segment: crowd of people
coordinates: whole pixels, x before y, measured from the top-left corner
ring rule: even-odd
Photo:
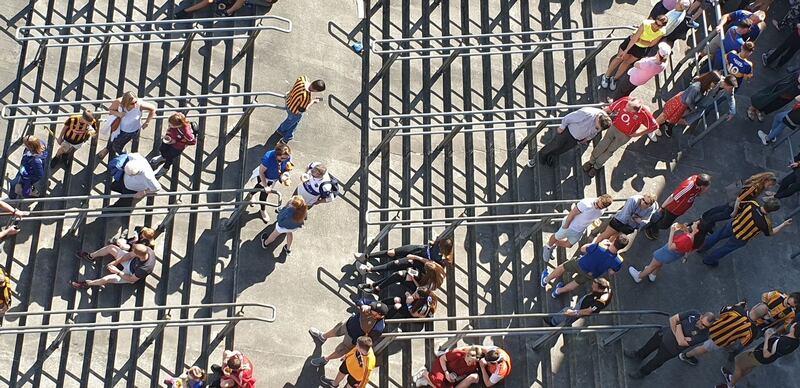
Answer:
[[[724,119],[732,120],[737,113],[735,90],[757,76],[752,60],[759,36],[766,30],[771,0],[756,1],[723,16],[711,35],[692,48],[686,55],[697,54],[701,70],[657,112],[632,94],[664,73],[678,41],[688,39],[700,25],[698,20],[715,2],[706,0],[662,0],[655,4],[649,16],[619,46],[599,80],[600,88],[608,90],[608,104],[602,107],[585,107],[566,114],[550,140],[527,165],[556,166],[558,155],[598,139],[581,170],[593,179],[620,148],[643,135],[657,143],[660,136],[673,137],[676,126],[691,127],[719,105],[728,105]],[[578,300],[543,320],[547,326],[569,326],[606,308],[612,301],[612,279],[626,267],[622,255],[641,233],[654,242],[668,229],[666,241],[659,241],[646,267],[626,265],[633,283],[654,282],[671,271],[665,265],[688,260],[696,254],[709,269],[721,265],[722,259],[760,235],[774,236],[793,223],[790,218],[774,226],[772,215],[781,208],[781,201],[800,191],[800,154],[796,155],[783,178],[770,171],[756,174],[733,185],[730,198],[694,219],[684,219],[698,197],[707,193],[713,183],[710,174],[698,173],[683,180],[660,204],[653,192],[634,194],[595,231],[593,240],[577,247],[576,257],[541,273],[539,283],[554,299],[579,291]],[[384,333],[401,327],[405,331],[422,329],[422,324],[387,324],[386,319],[434,317],[447,274],[454,266],[454,241],[444,238],[421,245],[406,245],[383,251],[354,253],[355,266],[365,280],[357,286],[364,293],[351,314],[325,331],[313,327],[307,331],[318,347],[335,338],[338,343],[329,354],[311,359],[310,364],[323,370],[321,386],[365,388],[377,363],[374,347]],[[88,109],[67,118],[55,138],[54,150],[48,151],[47,142],[32,134],[24,137],[19,171],[9,183],[9,199],[40,197],[45,191],[36,186],[61,164],[69,170],[74,152],[93,139],[104,137],[108,140],[95,157],[99,162],[107,157],[111,191],[124,195],[111,207],[130,212],[140,200],[163,189],[161,182],[187,148],[196,145],[203,132],[184,112],[171,113],[159,143],[151,158],[125,148],[149,128],[160,108],[131,91],[112,101],[104,117]],[[769,364],[799,347],[797,310],[800,294],[774,290],[763,293],[759,303],[749,308],[744,301],[722,307],[718,313],[688,310],[674,315],[638,349],[625,349],[624,356],[640,363],[629,377],[641,380],[673,357],[693,366],[708,352],[726,349],[733,357],[733,369],[722,367],[724,381],[719,387],[732,388],[757,366]],[[276,128],[277,143],[269,146],[250,177],[258,194],[260,218],[267,224],[272,220],[264,205],[278,183],[290,188],[295,165],[291,145],[304,114],[321,100],[327,83],[300,75],[286,92],[286,117]],[[421,368],[413,377],[415,386],[446,387],[495,386],[511,374],[511,356],[500,347],[473,345],[437,352],[430,366]],[[80,290],[116,284],[135,284],[152,273],[158,259],[154,249],[159,232],[142,225],[129,234],[126,230],[95,251],[79,251],[74,255],[92,266],[109,256],[105,277],[70,281],[71,287]],[[311,161],[302,171],[292,196],[279,208],[271,231],[260,234],[261,245],[266,251],[285,234],[281,255],[290,256],[295,234],[301,231],[314,206],[331,202],[341,194],[341,184],[321,161]],[[758,124],[777,111],[770,126],[755,133],[764,145],[778,141],[787,127],[795,131],[800,124],[800,72],[793,72],[775,82],[758,81],[765,86],[753,95],[745,117]],[[613,207],[612,197],[606,194],[577,201],[542,248],[542,259],[549,264],[558,248],[575,248]],[[211,374],[196,365],[163,382],[171,387],[255,387],[254,363],[242,352],[225,350],[221,364],[211,367]],[[224,17],[266,13],[277,0],[185,0],[175,10],[176,20],[211,15],[220,18],[219,26],[227,26]],[[779,46],[760,55],[764,67],[783,67],[800,48],[800,2],[795,2],[786,16],[771,22],[787,36]],[[12,306],[12,287],[7,275],[0,270],[0,317]],[[19,220],[30,214],[0,200],[0,210]],[[340,361],[334,378],[325,377],[324,368],[330,361]],[[0,239],[19,233],[17,222],[0,230]],[[203,47],[207,54],[213,42]]]

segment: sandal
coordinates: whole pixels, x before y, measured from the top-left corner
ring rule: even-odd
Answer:
[[[260,237],[261,241],[261,245],[264,250],[268,249],[268,247],[266,243],[267,236],[266,233],[262,233],[262,234]]]
[[[89,253],[84,251],[78,251],[76,252],[75,253],[75,257],[79,259],[82,259],[94,264],[95,262]]]
[[[765,117],[764,116],[763,112],[759,111],[756,111],[757,120],[760,122],[763,122]]]
[[[86,281],[70,281],[70,286],[75,289],[78,290],[87,289],[90,287],[87,283]]]
[[[752,107],[748,108],[746,116],[750,121],[752,121],[756,120],[756,109]]]

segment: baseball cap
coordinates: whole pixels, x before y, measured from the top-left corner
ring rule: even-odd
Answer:
[[[671,53],[671,48],[666,42],[662,42],[658,44],[658,53],[663,57],[669,56]]]
[[[380,313],[383,315],[387,314],[389,310],[388,306],[382,303],[377,301],[372,301],[369,306],[372,311]]]
[[[686,9],[687,8],[691,5],[691,0],[680,0],[680,5],[681,3],[682,8]]]

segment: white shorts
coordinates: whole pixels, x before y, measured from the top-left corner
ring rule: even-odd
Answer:
[[[80,148],[81,148],[84,143],[77,144],[73,144],[67,141],[68,140],[63,140],[60,146],[59,147],[61,152],[63,153],[68,152],[71,150],[76,150]]]
[[[562,222],[562,223],[558,231],[554,235],[557,240],[562,240],[567,239],[571,245],[573,245],[579,242],[583,236],[584,232],[578,232],[568,228],[565,228],[564,225],[566,222],[566,217]]]
[[[119,284],[133,284],[125,280],[119,275],[115,274],[110,274],[108,277],[112,283]],[[134,258],[121,264],[123,268],[122,267],[122,272],[127,275],[134,275],[130,269],[131,264],[133,260],[137,260]],[[128,252],[122,251],[123,255]]]
[[[710,352],[710,351],[714,351],[720,349],[720,347],[715,344],[711,339],[707,339],[701,346]]]
[[[302,228],[288,229],[284,228],[280,226],[280,225],[276,223],[275,227],[275,231],[276,231],[283,234],[295,232],[301,229]]]

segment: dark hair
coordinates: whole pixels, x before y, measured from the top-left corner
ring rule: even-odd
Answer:
[[[794,292],[790,294],[789,294],[787,298],[791,298],[795,299],[796,303],[800,304],[800,292]]]
[[[313,91],[317,92],[321,92],[325,90],[326,88],[325,82],[322,80],[316,80],[311,83],[310,88]]]
[[[599,121],[600,126],[603,130],[607,129],[612,126],[612,121],[610,117],[606,114],[604,114],[600,116]]]
[[[454,261],[453,243],[452,239],[443,239],[438,241],[438,247],[444,261],[449,265],[453,265]]]
[[[499,352],[495,349],[491,349],[484,355],[484,359],[488,362],[491,363],[495,363],[499,360],[501,356]]]
[[[696,180],[695,182],[697,186],[702,187],[708,186],[710,185],[711,177],[710,175],[703,173],[698,175]]]
[[[365,347],[369,348],[373,346],[373,339],[367,336],[361,336],[357,338],[357,342],[356,342],[359,347]]]
[[[750,52],[754,51],[755,47],[755,44],[751,41],[747,41],[746,43],[745,41],[741,48],[742,51],[746,51]]]
[[[277,156],[290,155],[291,155],[291,151],[290,147],[286,144],[282,143],[278,143],[275,147],[274,150]]]
[[[607,279],[600,277],[602,278],[597,278],[593,279],[593,283],[595,283],[599,286],[605,290],[609,290],[610,288],[610,283]]]
[[[233,356],[228,359],[226,364],[229,368],[233,370],[237,370],[241,368],[241,359],[238,357]]]
[[[722,78],[720,74],[715,71],[711,71],[698,76],[692,81],[701,83],[700,84],[701,93],[705,93],[711,89],[713,85],[719,82]]]
[[[660,27],[663,27],[667,25],[669,20],[668,19],[666,16],[667,15],[659,15],[654,18],[654,21],[658,21],[661,24]]]
[[[698,232],[694,233],[692,248],[696,250],[703,246],[704,242],[708,235],[710,235],[712,231],[711,225],[707,224],[701,220],[698,224]]]
[[[736,25],[736,27],[741,28],[745,28],[749,29],[752,27],[753,23],[749,18],[747,18],[740,20]]]
[[[95,119],[94,115],[92,110],[83,110],[82,115],[82,119],[86,121],[90,124],[94,123]]]
[[[421,286],[416,289],[416,293],[420,297],[414,301],[411,305],[410,312],[421,312],[426,306],[428,307],[427,311],[426,316],[433,316],[435,312],[438,305],[438,299],[435,294],[430,291],[428,287]]]
[[[774,212],[780,209],[781,205],[780,206],[780,202],[777,198],[771,197],[773,198],[767,198],[764,202],[763,206],[765,210],[769,213]],[[797,300],[800,301],[800,299]]]
[[[628,245],[629,241],[628,237],[624,235],[620,234],[616,238],[613,244],[616,249],[619,250],[624,248]]]
[[[735,76],[733,75],[729,75],[724,78],[724,82],[729,85],[733,87],[733,88],[737,88],[738,86],[738,82]]]

